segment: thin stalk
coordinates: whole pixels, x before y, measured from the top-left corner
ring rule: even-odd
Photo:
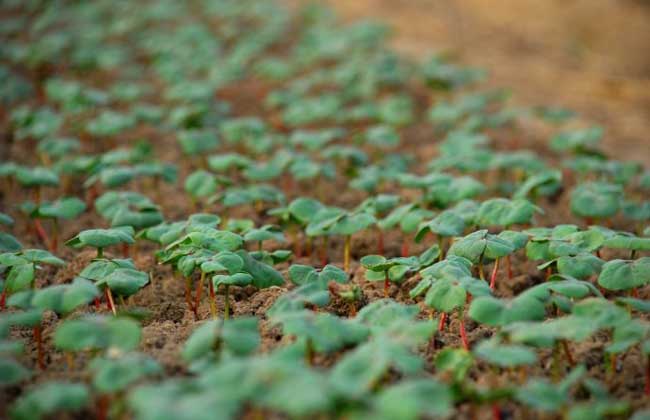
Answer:
[[[5,288],[0,295],[0,310],[4,311],[6,308],[6,302],[7,292]]]
[[[224,300],[225,298],[224,307],[224,320],[228,320],[229,318],[230,307],[229,290],[229,285],[227,284],[225,285]]]
[[[440,252],[439,256],[438,261],[442,261],[445,257],[444,242],[444,237],[440,235],[438,235],[438,245]]]
[[[575,362],[570,349],[569,344],[567,340],[564,339],[560,341],[567,361],[570,366],[573,367],[575,366]]]
[[[199,284],[196,291],[194,307],[197,308],[197,312],[200,305],[202,295],[203,285],[204,285],[206,273],[203,271],[201,271],[201,275],[200,279]]]
[[[58,219],[54,217],[52,225],[52,235],[51,240],[49,246],[50,252],[55,253],[57,253],[56,252],[58,248],[58,240],[59,230]]]
[[[462,344],[463,344],[463,348],[468,351],[470,350],[469,344],[466,332],[465,323],[463,314],[461,309],[459,312],[460,327],[459,331]]]
[[[351,318],[356,316],[357,312],[357,310],[356,305],[354,301],[350,301],[349,304],[349,317]]]
[[[302,256],[302,245],[300,240],[300,236],[298,232],[296,232],[294,228],[291,228],[290,231],[291,240],[293,244],[293,251],[296,258],[301,258]]]
[[[263,243],[262,241],[258,241],[257,245],[259,253],[260,252],[263,250]]]
[[[349,271],[350,265],[350,251],[351,239],[351,235],[347,235],[345,236],[344,249],[344,270],[346,273]]]
[[[447,313],[446,312],[442,312],[441,317],[439,321],[438,330],[440,332],[444,331],[445,326],[447,317]]]
[[[385,271],[384,286],[384,297],[387,298],[388,298],[389,294],[389,288],[390,284],[389,271],[387,270]]]
[[[312,365],[314,364],[315,353],[312,341],[309,337],[306,341],[306,346],[305,355],[307,364],[311,366]]]
[[[69,370],[73,370],[75,366],[73,355],[70,351],[64,353],[65,355],[66,362],[68,369]]]
[[[37,234],[42,243],[46,246],[50,245],[50,240],[46,232],[43,227],[41,222],[40,219],[36,218],[34,220],[34,227]]]
[[[103,257],[103,248],[99,247],[98,249],[97,247],[97,253],[96,258],[98,258],[98,259]]]
[[[500,258],[496,258],[490,280],[490,287],[493,291],[495,289],[497,273],[498,273],[499,265]]]
[[[105,293],[109,307],[111,310],[114,316],[116,315],[116,306],[114,302],[112,292],[110,288],[111,287],[105,287]]]
[[[408,236],[405,235],[403,239],[401,250],[401,256],[404,257],[408,257],[409,255],[409,240]]]
[[[311,257],[312,252],[312,248],[313,240],[311,236],[307,236],[306,241],[306,245],[305,256],[307,257]]]
[[[209,281],[209,285],[210,305],[210,310],[212,318],[216,318],[216,303],[215,299],[216,299],[215,295],[214,286],[212,281]]]
[[[109,399],[108,395],[104,394],[98,397],[97,402],[97,407],[96,411],[97,415],[97,420],[106,420],[108,417]]]
[[[328,261],[328,253],[329,237],[326,235],[323,236],[323,241],[321,251],[321,265],[323,266],[327,265]]]

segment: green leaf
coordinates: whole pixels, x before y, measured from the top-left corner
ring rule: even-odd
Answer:
[[[20,364],[12,359],[4,356],[0,358],[0,387],[16,385],[27,379],[31,376],[31,372]]]
[[[522,295],[510,300],[502,300],[489,296],[481,296],[473,300],[470,306],[469,312],[469,316],[476,321],[491,326],[503,326],[514,322],[540,320],[544,319],[546,313],[544,303],[534,296]]]
[[[93,375],[93,379],[92,384],[94,389],[101,393],[114,393],[125,390],[125,389],[141,379],[148,376],[157,375],[163,372],[162,367],[153,359],[146,355],[138,353],[130,353],[117,358],[105,357],[95,357],[89,364],[89,368]]]
[[[252,276],[252,284],[259,289],[275,286],[280,286],[284,284],[284,279],[280,273],[272,267],[266,264],[259,262],[254,259],[244,250],[240,250],[235,253],[242,259],[244,265],[243,270]]]
[[[423,417],[435,417],[448,415],[453,409],[453,395],[448,386],[431,379],[409,379],[384,389],[376,396],[373,405],[375,413],[374,418],[387,419],[409,419],[416,420]]]
[[[435,362],[435,367],[438,372],[450,373],[452,375],[453,381],[458,383],[463,381],[474,363],[474,358],[471,352],[464,349],[444,348],[436,355]]]
[[[470,234],[454,242],[450,248],[447,254],[463,257],[475,264],[481,262],[484,258],[493,259],[508,255],[515,250],[514,245],[508,241],[495,235],[489,234],[487,230],[481,230]]]
[[[100,292],[94,284],[89,281],[82,278],[75,278],[72,284],[50,286],[46,288],[35,291],[31,300],[31,303],[34,307],[51,310],[59,314],[65,315],[73,311],[78,307],[86,304],[92,301],[95,297],[99,296]]]
[[[247,273],[236,273],[231,275],[215,275],[212,279],[215,288],[218,288],[220,284],[238,286],[243,287],[251,284],[253,279],[251,275]]]
[[[473,353],[480,359],[497,366],[505,368],[526,365],[534,365],[537,361],[537,356],[535,352],[527,347],[521,345],[505,344],[500,344],[496,338],[482,341],[473,349]]]
[[[467,296],[465,289],[457,282],[445,279],[441,279],[433,282],[425,297],[425,303],[430,307],[443,312],[449,313],[458,308],[462,308],[464,306]]]
[[[54,346],[65,351],[102,350],[112,348],[128,351],[137,347],[140,341],[141,335],[140,325],[135,321],[125,318],[88,315],[81,318],[64,321],[57,328],[54,334]]]
[[[76,197],[60,198],[52,202],[42,204],[35,209],[31,216],[33,217],[48,218],[55,218],[69,220],[77,218],[80,214],[84,212],[86,208],[86,204]]]
[[[205,322],[193,331],[190,337],[185,343],[182,352],[182,356],[185,361],[189,363],[208,357],[214,357],[216,352],[234,356],[245,356],[254,352],[260,344],[260,339],[258,329],[258,320],[254,317],[241,317],[226,321],[218,319]]]
[[[135,243],[133,236],[133,228],[121,227],[123,228],[99,229],[91,229],[82,231],[76,236],[66,242],[66,245],[74,248],[78,248],[88,246],[96,248],[104,248],[122,243],[129,244]]]
[[[98,287],[108,286],[115,295],[127,297],[136,293],[149,282],[149,275],[144,272],[129,268],[117,268],[108,275],[96,283]]]
[[[576,215],[580,217],[603,218],[608,218],[614,216],[618,211],[623,200],[623,193],[622,188],[618,185],[610,184],[599,182],[589,182],[577,186],[571,194],[571,211]]]
[[[598,284],[608,290],[627,290],[650,283],[650,257],[644,257],[634,261],[616,260],[609,261],[602,266],[602,270],[598,278]]]
[[[207,197],[213,195],[217,189],[217,183],[214,175],[204,170],[199,170],[190,174],[185,180],[184,188],[193,198]]]
[[[28,420],[44,418],[46,416],[62,412],[72,412],[77,411],[85,407],[90,401],[90,395],[85,385],[66,382],[53,381],[43,383],[29,389],[26,393],[16,400],[10,410],[11,419],[22,420]]]

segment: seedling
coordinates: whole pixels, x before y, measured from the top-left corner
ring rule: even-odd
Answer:
[[[56,252],[58,248],[59,226],[59,220],[71,220],[76,218],[85,211],[86,207],[85,203],[76,197],[69,197],[56,200],[52,202],[44,202],[39,205],[28,202],[23,204],[22,208],[28,213],[31,218],[35,219],[35,226],[36,230],[50,250],[50,252]],[[48,241],[48,237],[38,219],[48,219],[52,220],[52,226],[51,239]]]
[[[408,235],[416,231],[421,222],[425,219],[433,216],[432,212],[423,208],[416,204],[412,203],[397,207],[387,216],[383,219],[377,222],[378,226],[383,230],[387,230],[398,225],[405,235],[401,249],[401,257],[409,257],[409,239]]]
[[[133,236],[135,230],[129,226],[123,226],[109,229],[91,229],[82,231],[77,235],[66,242],[65,245],[74,248],[78,248],[89,247],[96,248],[97,252],[97,258],[102,258],[104,249],[108,247],[123,244],[131,244],[135,243]]]

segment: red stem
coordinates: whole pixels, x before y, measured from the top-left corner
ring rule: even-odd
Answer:
[[[302,245],[299,234],[296,234],[294,238],[294,244],[293,249],[294,247],[294,253],[296,258],[301,258],[302,256]]]
[[[0,310],[4,311],[6,308],[6,300],[7,292],[5,288],[0,296]]]
[[[200,307],[201,298],[202,294],[203,286],[202,284],[199,284],[196,291],[195,297],[195,301],[194,306],[197,310],[198,312],[198,308]]]
[[[498,404],[493,404],[492,407],[492,412],[493,420],[501,420],[501,412],[500,408]]]
[[[49,246],[50,242],[49,238],[42,225],[40,219],[36,218],[34,220],[34,226],[37,234],[45,246]]]
[[[329,241],[326,235],[323,238],[323,243],[321,249],[321,265],[324,267],[328,262],[328,247]]]
[[[388,271],[385,272],[384,285],[384,296],[386,299],[389,295],[389,288],[390,284],[389,273]]]
[[[97,404],[97,414],[96,416],[97,420],[105,420],[109,417],[107,416],[108,412],[109,401],[107,395],[102,395],[98,397]]]
[[[404,257],[408,257],[409,255],[409,247],[408,238],[404,238],[402,243],[401,252],[401,256]]]
[[[575,362],[574,360],[567,341],[563,340],[561,341],[564,353],[570,366],[575,366]]]
[[[461,315],[460,322],[460,335],[463,346],[464,349],[468,351],[470,350],[468,341],[466,333],[465,324],[464,320]]]
[[[444,331],[445,323],[446,323],[447,313],[445,312],[443,312],[439,321],[438,330],[440,332]]]
[[[128,258],[129,256],[129,246],[127,243],[123,243],[122,246],[122,254],[123,258]]]
[[[95,309],[98,311],[100,310],[100,298],[98,297],[97,296],[94,300]]]
[[[490,283],[490,287],[493,291],[495,288],[495,286],[497,274],[499,266],[499,262],[500,260],[498,257],[495,261],[494,267],[491,276]]]

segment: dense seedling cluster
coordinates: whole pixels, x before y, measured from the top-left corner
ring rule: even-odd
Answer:
[[[631,416],[644,419],[650,388],[650,200],[650,172],[640,163],[612,160],[598,145],[605,132],[560,107],[514,107],[507,91],[484,88],[485,71],[459,66],[443,54],[416,63],[387,48],[387,27],[370,21],[341,25],[326,8],[314,4],[292,11],[268,0],[8,1],[0,14],[0,95],[3,132],[0,172],[0,418],[35,419],[65,413],[97,419],[172,419],[295,418],[412,419],[450,416],[594,419]]]

